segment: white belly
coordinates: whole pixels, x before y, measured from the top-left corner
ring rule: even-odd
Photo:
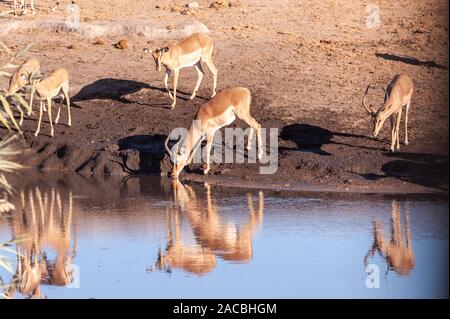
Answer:
[[[186,54],[180,57],[180,68],[190,67],[193,66],[200,61],[201,57],[201,49],[200,49],[188,54]]]

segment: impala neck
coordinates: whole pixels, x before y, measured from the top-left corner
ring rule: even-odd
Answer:
[[[191,125],[183,145],[185,147],[187,156],[188,156],[188,159],[186,163],[189,164],[191,161],[195,153],[196,149],[200,146],[201,142],[202,134],[198,124],[195,119],[194,121]]]

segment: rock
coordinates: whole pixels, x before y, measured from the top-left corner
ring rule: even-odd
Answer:
[[[103,40],[99,39],[97,39],[94,43],[93,41],[93,45],[104,45],[105,43]]]
[[[123,39],[119,41],[115,46],[117,48],[123,50],[123,49],[127,49],[128,47],[127,40]]]
[[[187,8],[192,9],[198,9],[199,7],[199,6],[198,2],[192,1],[194,2],[191,2],[187,4],[186,5]]]
[[[239,6],[240,2],[239,0],[237,1],[218,0],[217,1],[213,1],[210,5],[210,8],[216,9],[217,10],[223,8],[231,7],[235,7]]]

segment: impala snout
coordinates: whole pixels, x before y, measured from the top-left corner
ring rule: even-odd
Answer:
[[[186,165],[184,160],[179,160],[175,163],[173,164],[172,171],[172,180],[178,180],[179,175]]]
[[[382,119],[377,115],[378,116],[374,116],[373,121],[374,121],[373,132],[373,136],[376,137],[377,137],[380,131],[383,126],[384,122],[384,120]]]

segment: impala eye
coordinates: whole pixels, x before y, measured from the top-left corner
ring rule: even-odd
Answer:
[[[182,155],[183,155],[187,152],[186,151],[185,147],[183,147],[179,150],[179,154]]]

